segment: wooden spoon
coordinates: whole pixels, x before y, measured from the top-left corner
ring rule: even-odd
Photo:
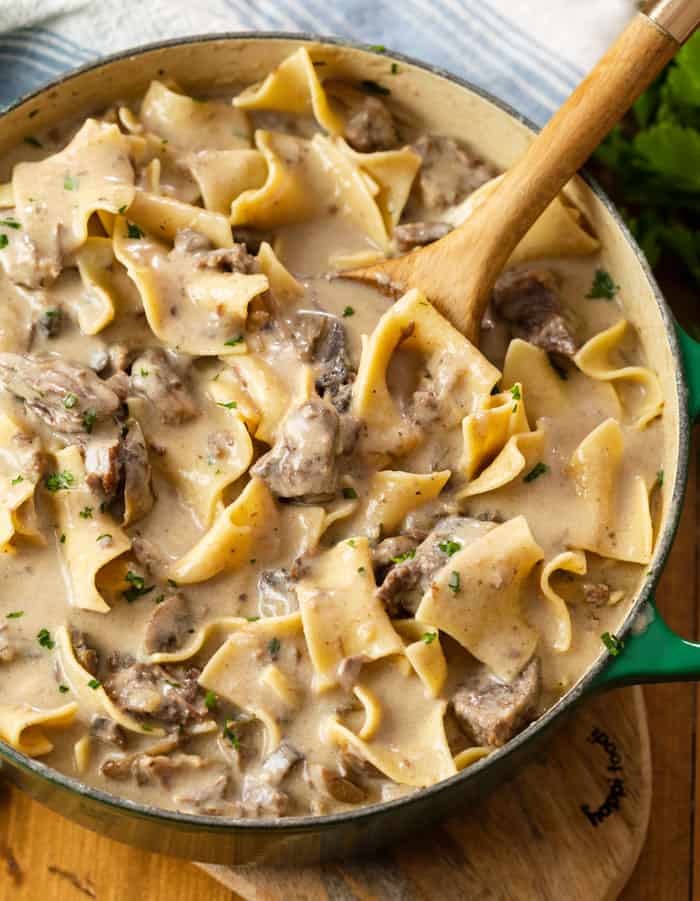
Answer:
[[[397,297],[410,288],[418,288],[471,341],[478,344],[479,328],[495,283],[512,253],[530,228],[613,127],[700,24],[700,0],[656,0],[647,11],[638,13],[616,42],[535,139],[523,157],[505,174],[491,195],[463,223],[439,241],[404,256],[388,259],[370,266],[341,273],[342,277],[371,283],[384,292]]]

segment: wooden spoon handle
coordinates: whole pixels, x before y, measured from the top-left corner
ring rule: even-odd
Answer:
[[[532,143],[524,156],[506,173],[488,201],[476,209],[465,223],[439,243],[444,245],[445,262],[468,253],[470,268],[464,288],[465,304],[461,310],[451,310],[450,318],[468,337],[475,338],[494,284],[514,249],[539,217],[641,93],[653,80],[679,49],[677,40],[645,14],[639,13],[588,76],[577,88]],[[694,0],[698,20],[700,16],[700,0]]]

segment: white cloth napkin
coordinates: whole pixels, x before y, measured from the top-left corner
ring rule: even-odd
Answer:
[[[491,91],[542,124],[599,56],[638,7],[634,0],[409,0],[215,0],[0,0],[0,105],[6,104],[70,68],[103,55],[144,43],[198,33],[249,30],[303,31],[346,37],[372,44],[379,44],[439,65]]]

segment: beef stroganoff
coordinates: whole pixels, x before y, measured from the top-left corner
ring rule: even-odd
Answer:
[[[564,196],[554,202],[519,246],[495,288],[477,349],[416,290],[392,302],[369,288],[328,275],[438,240],[488,197],[499,174],[451,136],[427,134],[381,83],[349,80],[300,48],[257,85],[213,97],[190,97],[176,84],[154,81],[141,101],[108,109],[63,129],[30,136],[0,167],[0,548],[0,738],[16,749],[114,795],[189,813],[248,818],[323,814],[388,800],[445,779],[504,745],[567,691],[614,636],[652,557],[655,512],[662,487],[662,396],[614,278],[601,264],[597,239]]]

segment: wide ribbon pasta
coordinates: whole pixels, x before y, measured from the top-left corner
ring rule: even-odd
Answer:
[[[371,554],[366,537],[357,537],[341,543],[309,560],[309,570],[296,586],[307,645],[316,674],[315,687],[319,691],[337,683],[341,676],[339,668],[344,660],[355,657],[371,660],[403,651],[403,643],[393,628],[383,605],[376,596]]]
[[[131,541],[125,532],[101,506],[87,484],[85,467],[79,446],[72,445],[55,454],[58,470],[67,486],[55,491],[53,498],[57,521],[57,531],[60,535],[59,547],[63,563],[63,571],[70,604],[85,610],[108,614],[110,608],[100,592],[96,583],[101,570],[109,563],[131,549]]]
[[[78,704],[71,702],[60,707],[47,710],[38,709],[25,703],[13,704],[0,704],[0,738],[16,750],[30,757],[36,757],[48,754],[53,750],[53,745],[44,730],[69,726],[74,720],[79,709]]]
[[[415,613],[416,620],[428,622],[450,635],[475,657],[487,665],[502,681],[512,681],[531,657],[537,643],[537,634],[525,621],[520,608],[520,593],[522,584],[536,563],[544,557],[543,552],[532,536],[525,517],[519,516],[493,529],[453,555],[448,564],[439,571]]]
[[[43,539],[39,529],[34,499],[40,471],[39,461],[40,445],[39,439],[28,434],[4,413],[0,413],[0,550],[6,549],[15,536],[41,543]]]

